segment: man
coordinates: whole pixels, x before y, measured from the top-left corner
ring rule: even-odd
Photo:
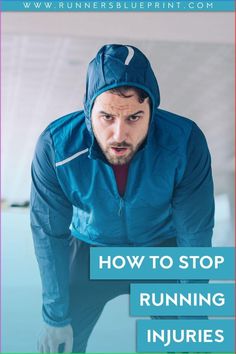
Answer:
[[[36,148],[32,169],[31,222],[36,254],[40,269],[43,289],[43,315],[45,326],[39,341],[39,351],[44,352],[55,352],[59,350],[67,352],[85,352],[89,336],[107,301],[121,294],[129,292],[129,281],[89,281],[89,247],[103,246],[211,246],[214,206],[210,156],[204,135],[194,122],[158,108],[160,100],[158,84],[149,62],[142,52],[135,47],[122,45],[107,45],[102,47],[93,61],[89,65],[84,103],[84,110],[70,114],[51,123],[41,135]]]

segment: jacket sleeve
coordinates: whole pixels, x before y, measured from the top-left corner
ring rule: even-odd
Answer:
[[[49,129],[46,129],[41,135],[37,144],[32,164],[31,212],[31,225],[36,256],[39,266],[42,284],[43,298],[43,305],[42,309],[44,321],[53,326],[63,326],[70,323],[69,310],[69,249],[70,231],[69,227],[71,222],[73,208],[64,194],[60,186],[56,175],[54,153],[51,137]]]
[[[180,181],[176,186],[173,198],[173,218],[177,232],[177,245],[180,247],[210,247],[214,223],[214,199],[213,184],[211,168],[211,160],[205,137],[194,122],[188,142],[186,152],[186,160],[184,172]]]

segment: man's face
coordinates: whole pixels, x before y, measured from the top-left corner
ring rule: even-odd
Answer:
[[[148,131],[150,116],[149,98],[147,98],[141,103],[139,102],[137,94],[131,89],[130,91],[126,92],[126,95],[131,95],[131,97],[122,97],[108,91],[103,93],[96,98],[92,111],[92,116],[91,116],[93,132],[100,147],[109,163],[116,165],[121,165],[129,162],[132,158],[146,137]]]

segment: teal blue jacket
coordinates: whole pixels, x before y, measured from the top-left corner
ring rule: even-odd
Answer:
[[[62,326],[70,322],[69,303],[69,243],[71,235],[90,244],[105,246],[156,246],[163,241],[176,237],[178,246],[210,246],[213,226],[214,208],[213,187],[210,155],[204,135],[193,121],[158,108],[160,97],[156,79],[147,59],[137,48],[118,45],[110,45],[102,48],[89,66],[84,106],[84,110],[67,115],[51,123],[41,135],[38,141],[32,166],[31,222],[36,254],[40,269],[43,287],[43,318],[49,325]],[[118,191],[113,169],[106,160],[95,139],[91,127],[90,118],[93,102],[98,95],[112,87],[125,85],[141,87],[148,93],[152,103],[152,116],[146,141],[135,155],[130,164],[125,194],[121,197]]]

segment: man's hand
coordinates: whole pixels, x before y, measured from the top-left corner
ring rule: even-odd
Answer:
[[[39,336],[38,341],[38,351],[41,353],[58,353],[59,351],[59,346],[60,344],[64,344],[64,348],[63,352],[66,353],[70,353],[72,352],[73,340],[73,331],[71,325],[69,325],[62,327],[55,327],[45,324],[45,325],[42,331]]]

